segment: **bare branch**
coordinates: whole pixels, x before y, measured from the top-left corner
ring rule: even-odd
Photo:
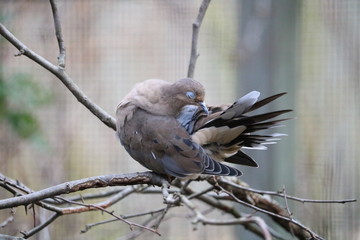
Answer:
[[[191,52],[188,69],[187,77],[189,78],[193,78],[194,76],[195,67],[197,59],[199,55],[197,51],[198,35],[199,35],[200,27],[201,25],[206,12],[211,0],[203,0],[203,1],[200,7],[198,15],[195,21],[192,26],[192,37],[191,48]]]
[[[62,215],[58,213],[55,213],[47,220],[41,224],[40,224],[34,228],[28,231],[22,231],[21,234],[23,234],[24,238],[26,239],[32,236],[40,231],[46,227],[58,218],[58,217]]]
[[[120,238],[119,240],[130,240],[130,239],[132,240],[136,238],[142,234],[143,232],[144,234],[144,229],[141,229],[141,228],[131,232],[125,236]],[[155,218],[151,217],[149,218],[141,224],[144,226],[149,227],[154,225]]]
[[[87,178],[64,183],[54,186],[35,192],[25,195],[6,199],[0,200],[0,209],[9,208],[18,206],[22,205],[26,205],[40,201],[47,198],[52,197],[59,195],[64,194],[80,191],[91,188],[97,188],[111,186],[136,185],[134,184],[147,184],[161,186],[167,180],[156,174],[151,172],[144,172],[140,173],[136,173],[113,175],[106,175]],[[1,175],[0,177],[0,181],[5,181]]]
[[[165,208],[162,208],[155,210],[139,213],[127,215],[122,215],[120,216],[124,219],[127,219],[137,217],[149,215],[153,216],[153,215],[164,212],[166,210],[166,206]],[[113,222],[118,221],[117,219],[109,219],[107,220],[106,220],[94,223],[88,224],[86,225],[84,230],[81,230],[81,233],[85,233],[91,229],[92,228],[96,226]],[[156,227],[153,228],[156,229]]]
[[[51,7],[53,15],[55,29],[56,37],[58,42],[59,50],[58,63],[60,67],[65,68],[66,59],[66,55],[65,44],[63,38],[61,24],[60,18],[58,13],[57,2],[56,0],[50,0]]]
[[[80,103],[81,103],[96,116],[105,124],[112,129],[116,130],[115,119],[100,107],[90,100],[85,94],[74,82],[71,78],[65,71],[62,67],[56,66],[41,56],[37,54],[30,49],[24,44],[15,37],[4,25],[0,23],[0,34],[19,50],[19,54],[26,56],[40,65],[52,73],[67,87]]]
[[[106,191],[101,191],[93,193],[89,193],[72,196],[66,197],[67,200],[76,201],[92,199],[96,199],[101,198],[110,197],[121,192],[126,189],[128,187],[122,188],[113,187],[113,188],[105,190]],[[59,205],[64,204],[64,202],[57,199],[56,200],[52,199],[47,199],[42,202],[54,205]]]
[[[247,194],[243,191],[235,188],[222,182],[216,181],[220,178],[214,177],[212,178],[208,178],[208,182],[213,184],[219,187],[222,191],[226,193],[235,201],[241,204],[260,212],[265,213],[272,217],[274,221],[288,231],[295,234],[298,238],[303,239],[308,239],[310,236],[314,239],[323,239],[309,228],[289,216],[286,210],[285,210],[275,202],[262,196],[258,194],[252,196]]]
[[[285,186],[283,186],[283,188],[282,192],[284,195],[285,207],[286,205],[285,209],[287,210],[289,217],[289,218],[293,219],[292,218],[293,213],[290,210],[288,203],[287,196],[285,188]],[[295,237],[295,235],[292,228],[291,227],[290,225],[289,227],[290,231],[293,237],[294,235]]]
[[[189,200],[191,198],[190,197],[195,198],[207,204],[212,207],[217,209],[225,213],[227,213],[231,215],[236,218],[238,218],[242,217],[242,214],[233,206],[229,206],[220,201],[217,200],[211,197],[209,197],[205,195],[199,195],[190,188],[189,187],[183,188],[182,183],[183,182],[178,181],[177,183],[176,181],[176,186],[182,188],[183,190],[183,194],[190,195]],[[261,237],[262,236],[262,232],[255,226],[250,224],[251,223],[243,223],[242,225],[248,230]]]
[[[5,221],[0,222],[0,228],[4,228],[5,227],[14,220],[15,210],[16,209],[11,209],[10,214],[11,215],[4,220]]]
[[[240,218],[223,220],[213,219],[206,218],[197,208],[190,200],[183,195],[181,195],[181,199],[182,203],[190,209],[194,214],[194,218],[193,223],[196,224],[200,222],[200,223],[212,225],[228,225],[243,224],[251,222],[255,222],[261,228],[265,240],[271,240],[272,238],[267,226],[265,222],[260,217],[248,216],[242,217]]]
[[[62,214],[71,214],[85,212],[89,211],[98,210],[98,208],[104,208],[104,209],[109,207],[128,196],[133,193],[137,191],[141,191],[141,189],[144,189],[148,187],[141,187],[141,185],[136,185],[138,186],[129,186],[120,192],[109,198],[101,202],[92,204],[97,207],[93,207],[83,206],[62,208]],[[59,199],[63,202],[69,203],[76,202],[76,201],[71,200],[61,197],[56,197],[54,198]]]
[[[287,195],[286,194],[286,197],[284,192],[278,192],[261,190],[255,189],[245,186],[231,182],[224,178],[220,178],[219,181],[227,184],[235,188],[243,190],[260,194],[265,195],[270,195],[288,199],[304,203],[339,203],[343,204],[351,202],[355,202],[358,200],[354,199],[349,199],[329,200],[322,200],[308,199]]]
[[[82,206],[88,208],[92,209],[96,209],[106,213],[112,216],[116,219],[125,223],[128,224],[131,230],[133,226],[138,227],[145,230],[152,232],[160,236],[160,234],[157,230],[132,222],[129,221],[120,216],[116,215],[113,211],[109,211],[102,207],[98,205],[94,204],[89,204],[81,203],[73,201],[66,200],[64,197],[63,200],[69,203]]]

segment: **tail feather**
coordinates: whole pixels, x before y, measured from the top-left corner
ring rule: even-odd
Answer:
[[[281,115],[293,111],[288,109],[253,115],[249,113],[277,99],[287,93],[280,93],[258,101],[259,92],[253,91],[239,99],[231,105],[212,106],[208,106],[210,113],[208,116],[198,108],[195,112],[194,106],[185,106],[183,112],[178,116],[178,120],[186,129],[198,142],[206,152],[212,161],[209,161],[204,173],[219,175],[225,175],[242,174],[231,168],[216,161],[222,161],[255,167],[259,165],[249,156],[240,150],[241,148],[266,149],[265,145],[274,143],[285,135],[277,134],[253,134],[256,132],[278,126],[280,122],[288,120],[290,118],[274,119]]]
[[[240,150],[236,153],[236,154],[232,156],[225,159],[224,160],[225,162],[229,162],[230,163],[243,165],[253,167],[258,167],[258,165],[255,160],[254,160],[249,156]]]
[[[250,108],[249,108],[248,112],[250,112],[255,110],[269,103],[286,94],[288,93],[284,92],[282,93],[280,93],[269,97],[264,99],[257,102]]]
[[[242,174],[242,172],[236,169],[223,164],[212,159],[208,156],[206,156],[205,159],[205,168],[203,172],[201,173],[206,174],[214,175],[231,176],[241,176]]]
[[[277,124],[280,122],[282,122],[288,120],[292,119],[290,118],[283,118],[285,119],[281,119],[272,121],[258,123],[250,125],[248,125],[246,130],[242,133],[249,133],[257,131],[263,130],[274,127],[281,126]]]

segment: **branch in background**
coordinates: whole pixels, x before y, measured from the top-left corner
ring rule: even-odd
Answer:
[[[211,0],[203,0],[203,1],[200,7],[198,15],[195,21],[192,26],[192,35],[191,48],[191,52],[187,76],[189,78],[193,78],[194,76],[195,67],[197,59],[199,55],[198,51],[197,53],[197,48],[198,38],[200,27],[206,12]]]
[[[70,207],[62,208],[62,214],[67,215],[77,213],[86,212],[96,210],[98,210],[98,208],[107,208],[111,206],[135,192],[140,191],[147,188],[148,187],[142,187],[141,185],[138,185],[134,186],[128,186],[124,189],[113,196],[105,199],[104,201],[97,203],[91,204],[94,206],[92,207],[84,206]],[[55,197],[56,200],[61,200],[62,203],[69,203],[78,202],[76,201],[68,199],[70,198],[59,197]],[[85,200],[81,199],[82,203]]]
[[[233,206],[229,206],[220,201],[217,200],[212,197],[204,195],[198,195],[195,191],[188,187],[184,187],[183,183],[180,181],[178,181],[174,183],[177,187],[182,189],[182,193],[189,196],[189,199],[193,198],[197,199],[206,204],[221,211],[222,213],[226,213],[236,218],[241,218],[243,214],[242,214]],[[245,221],[242,225],[249,231],[259,236],[260,238],[263,235],[261,229],[260,229],[253,225]]]
[[[62,67],[56,66],[41,56],[37,54],[30,49],[24,44],[15,37],[4,25],[0,23],[0,34],[10,42],[14,46],[19,50],[19,54],[16,56],[22,55],[26,56],[40,65],[55,75],[70,91],[76,98],[80,102],[106,125],[112,129],[116,130],[115,119],[100,107],[87,97],[83,91],[77,86],[71,78]]]
[[[2,228],[6,227],[9,223],[13,222],[15,213],[15,209],[12,208],[10,212],[10,216],[5,219],[4,221],[0,222],[0,228]]]
[[[51,7],[53,15],[55,29],[56,37],[58,42],[59,50],[58,63],[60,67],[65,68],[66,60],[66,55],[65,44],[63,38],[61,24],[60,17],[59,17],[57,5],[56,0],[50,0]]]
[[[244,216],[244,217],[225,220],[211,219],[205,217],[190,200],[183,195],[181,195],[181,202],[186,206],[192,211],[194,215],[193,224],[202,223],[202,224],[217,225],[231,225],[248,223],[253,222],[257,224],[261,229],[265,240],[271,240],[272,238],[270,232],[268,231],[268,227],[264,220],[259,217],[249,216]]]
[[[275,222],[281,226],[290,233],[294,233],[298,238],[303,240],[311,238],[321,240],[323,239],[309,228],[304,225],[298,221],[294,219],[289,216],[288,211],[281,206],[276,202],[259,194],[249,192],[242,190],[230,185],[223,181],[218,177],[211,177],[207,179],[209,183],[220,188],[220,189],[231,197],[231,199],[239,203],[255,210],[261,212],[268,214]]]
[[[128,224],[131,230],[133,226],[138,227],[145,230],[152,232],[160,236],[160,233],[155,229],[150,228],[146,226],[145,226],[132,222],[129,221],[120,216],[116,215],[115,215],[113,211],[109,211],[105,209],[107,206],[105,208],[96,204],[92,204],[78,203],[80,202],[66,200],[65,198],[62,198],[62,200],[68,202],[68,203],[78,205],[87,208],[92,209],[96,209],[106,213],[112,216],[116,219],[125,223]]]

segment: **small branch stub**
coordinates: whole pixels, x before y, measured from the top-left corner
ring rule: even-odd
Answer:
[[[199,55],[197,51],[197,46],[199,33],[200,27],[206,12],[211,0],[203,0],[203,1],[200,7],[198,15],[194,23],[193,22],[192,33],[191,52],[188,69],[187,77],[189,78],[193,78],[194,76],[195,67],[197,59]]]
[[[59,50],[58,61],[58,65],[63,68],[65,68],[66,57],[66,53],[65,44],[63,38],[62,32],[61,23],[58,11],[56,0],[50,0],[51,7],[53,15],[55,29],[56,37],[58,42]]]

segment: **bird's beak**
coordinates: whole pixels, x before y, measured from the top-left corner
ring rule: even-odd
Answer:
[[[209,112],[208,109],[205,103],[206,102],[199,102],[200,107],[204,110],[204,111],[208,116]]]

